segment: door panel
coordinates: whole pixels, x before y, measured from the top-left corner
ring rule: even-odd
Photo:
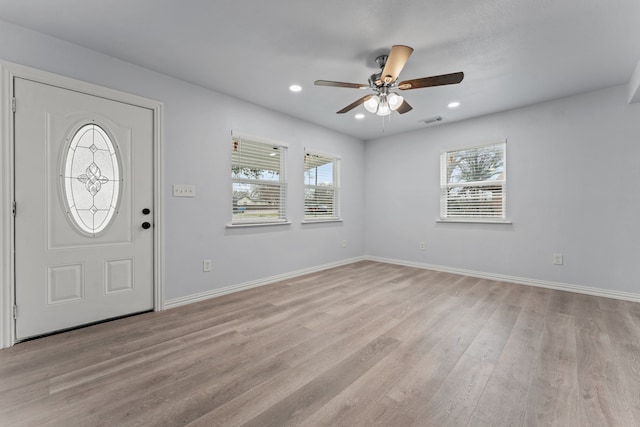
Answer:
[[[15,334],[19,340],[63,329],[124,315],[153,309],[153,231],[140,226],[145,221],[153,223],[153,212],[146,215],[141,212],[153,206],[153,112],[148,109],[24,79],[16,78],[13,83],[16,100],[15,127],[15,196],[18,209],[15,220],[16,252],[16,302],[18,309]],[[110,215],[112,220],[101,230],[97,225]]]

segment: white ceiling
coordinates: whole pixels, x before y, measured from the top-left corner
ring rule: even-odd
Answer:
[[[23,26],[250,102],[366,140],[424,127],[420,121],[440,114],[446,123],[628,82],[640,57],[640,0],[623,0],[283,0],[0,0],[0,19]],[[334,113],[367,93],[362,90],[313,86],[316,79],[366,83],[368,76],[378,70],[373,59],[397,43],[415,48],[399,80],[463,71],[466,75],[462,84],[406,91],[402,93],[414,109],[403,115],[393,114],[383,127],[382,118],[367,113],[362,106],[343,116]],[[293,82],[304,88],[297,95],[287,90]],[[458,99],[462,104],[457,110],[448,110],[447,103]],[[365,120],[354,120],[354,112],[366,112]]]

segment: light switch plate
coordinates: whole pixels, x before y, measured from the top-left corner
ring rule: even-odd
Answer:
[[[193,185],[182,185],[174,184],[173,187],[173,197],[195,197],[195,186]]]

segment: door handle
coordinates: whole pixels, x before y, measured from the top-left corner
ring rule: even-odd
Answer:
[[[150,228],[151,226],[152,225],[148,222],[143,222],[141,226],[142,226],[143,230],[144,228],[145,230]]]

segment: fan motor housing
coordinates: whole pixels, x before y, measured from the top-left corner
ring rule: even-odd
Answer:
[[[379,67],[382,69],[384,68],[388,59],[388,55],[381,55],[375,58],[377,59],[375,60]]]
[[[380,72],[372,74],[369,79],[369,83],[372,88],[378,88],[385,85],[384,81],[382,79],[382,72],[386,64],[388,59],[388,55],[379,55],[375,60],[380,68]]]
[[[369,83],[371,87],[376,87],[379,85],[375,82],[380,82],[381,80],[381,76],[382,72],[378,72],[380,73],[375,73],[371,75],[369,79]]]

